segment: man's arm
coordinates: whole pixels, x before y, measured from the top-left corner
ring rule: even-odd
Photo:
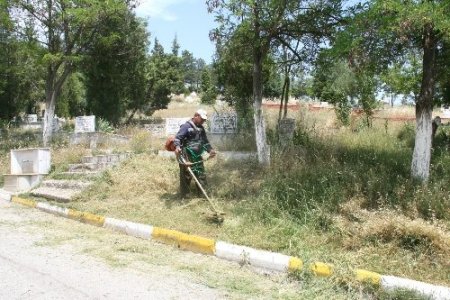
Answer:
[[[181,148],[183,141],[187,138],[188,132],[188,130],[190,127],[189,123],[186,123],[182,125],[179,130],[175,137],[174,142],[175,148],[175,154],[178,155],[181,153]]]
[[[215,157],[216,153],[215,151],[210,144],[206,134],[206,132],[203,127],[202,135],[203,133],[203,137],[202,137],[205,144],[205,150],[209,153],[209,157],[211,158]]]

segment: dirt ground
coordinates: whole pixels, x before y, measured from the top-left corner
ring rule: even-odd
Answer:
[[[310,299],[320,297],[317,290],[311,289],[305,295],[300,283],[289,279],[285,275],[256,272],[246,266],[241,266],[212,257],[178,250],[168,246],[115,233],[106,229],[94,227],[44,213],[34,209],[26,208],[0,200],[0,234],[1,238],[0,251],[0,299],[7,299],[178,299],[247,299],[298,298],[302,293]]]

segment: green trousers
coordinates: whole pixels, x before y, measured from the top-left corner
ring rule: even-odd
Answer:
[[[204,190],[207,190],[207,185],[206,174],[203,162],[202,163],[201,158],[193,157],[187,153],[183,151],[184,155],[189,162],[195,163],[190,167],[199,182],[202,186]],[[184,197],[191,192],[191,185],[192,177],[186,166],[180,164],[180,197]],[[201,189],[197,185],[194,179],[194,182],[197,188],[196,190],[198,196],[203,196]]]

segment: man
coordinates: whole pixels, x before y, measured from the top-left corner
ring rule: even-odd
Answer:
[[[175,152],[178,158],[181,155],[188,162],[192,163],[191,169],[204,189],[207,185],[206,176],[202,155],[205,151],[209,153],[209,157],[212,158],[216,155],[216,153],[209,143],[203,124],[207,119],[207,112],[200,108],[194,115],[194,117],[181,126],[174,140]],[[180,164],[180,197],[185,198],[190,191],[191,176],[185,165]],[[201,193],[200,189],[197,187],[198,193]]]

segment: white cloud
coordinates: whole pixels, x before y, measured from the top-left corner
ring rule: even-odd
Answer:
[[[137,2],[139,3],[136,9],[136,14],[141,17],[145,17],[156,18],[161,19],[167,21],[174,21],[178,18],[174,13],[170,11],[170,7],[190,0],[141,0]]]

